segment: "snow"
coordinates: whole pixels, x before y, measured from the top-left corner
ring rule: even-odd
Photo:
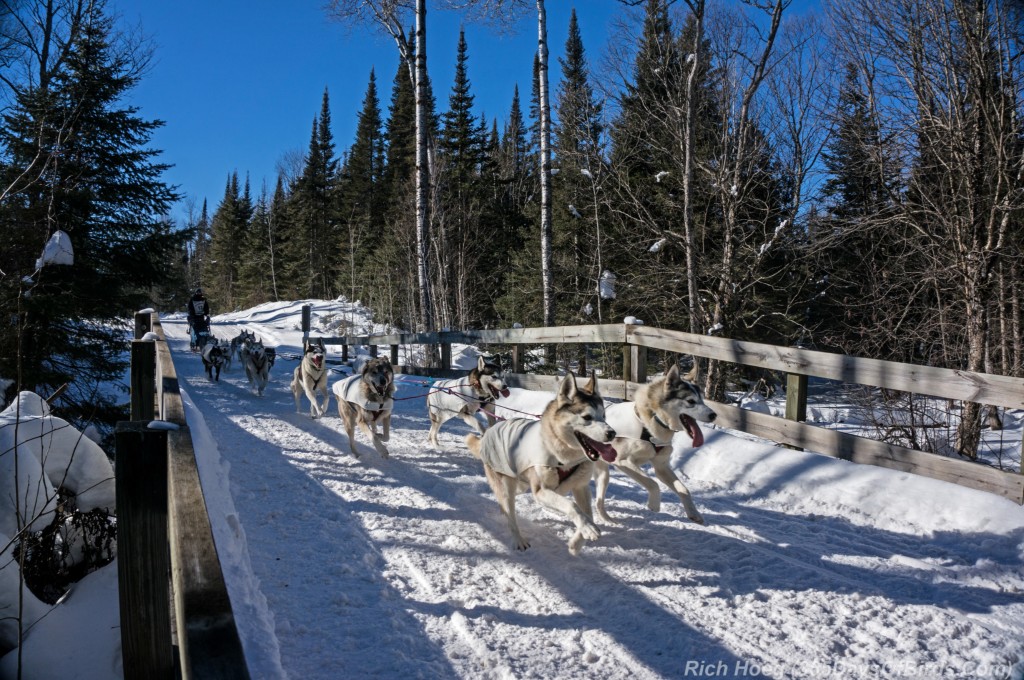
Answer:
[[[57,229],[51,236],[46,244],[40,257],[36,262],[36,269],[40,269],[47,265],[74,265],[74,259],[73,249],[70,238],[65,232]]]
[[[414,677],[443,678],[603,678],[760,677],[778,678],[969,677],[1020,678],[1024,673],[1024,508],[991,494],[921,477],[796,451],[704,425],[705,445],[693,451],[682,436],[673,441],[672,467],[685,479],[708,525],[690,523],[676,497],[663,488],[661,512],[649,512],[644,489],[613,470],[607,508],[619,520],[574,558],[565,550],[570,522],[540,508],[529,495],[519,496],[517,510],[531,549],[517,552],[478,461],[464,448],[469,426],[452,419],[440,431],[443,452],[427,445],[426,378],[399,375],[388,460],[381,460],[361,431],[355,435],[361,458],[351,457],[340,418],[296,414],[288,383],[302,341],[298,301],[214,317],[213,334],[228,339],[245,327],[279,349],[266,396],[255,396],[237,365],[212,384],[189,348],[183,315],[168,315],[162,322],[184,390],[185,405],[218,549],[251,675],[255,678]],[[26,635],[25,645],[26,677],[55,677],[65,651],[77,670],[62,677],[114,678],[120,676],[115,563],[89,576]],[[341,301],[314,301],[315,336],[337,322],[368,330],[376,326],[363,309]],[[539,414],[552,394],[515,388],[497,404],[502,416]],[[347,374],[337,346],[328,346],[333,383]],[[452,353],[468,362],[476,350],[463,346]],[[0,676],[13,677],[12,655],[6,656]],[[0,597],[8,594],[6,569],[0,571]]]

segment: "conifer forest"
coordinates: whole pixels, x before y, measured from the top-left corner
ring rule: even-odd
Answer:
[[[145,120],[121,98],[144,74],[141,48],[113,30],[103,2],[52,0],[26,5],[6,2],[0,27],[5,108],[2,129],[0,312],[21,322],[0,329],[4,376],[19,373],[23,385],[59,385],[68,371],[86,364],[99,380],[119,370],[115,357],[94,352],[109,343],[102,321],[150,303],[160,310],[182,310],[189,291],[201,285],[218,313],[278,300],[349,298],[362,301],[382,321],[407,331],[615,323],[630,315],[657,327],[892,360],[1016,376],[1024,375],[1022,336],[1024,177],[1022,6],[1005,0],[835,0],[810,10],[786,0],[624,0],[620,33],[606,44],[589,44],[573,16],[566,27],[544,22],[544,0],[466,0],[446,3],[331,0],[323,17],[391,37],[400,60],[395,73],[371,72],[360,102],[324,90],[303,157],[284,165],[272,186],[251,186],[244,167],[228,171],[221,198],[195,203],[185,224],[168,219],[170,205],[184,198],[162,180],[158,152],[147,144],[160,121]],[[420,52],[427,4],[465,12],[466,21],[509,15],[534,17],[541,43],[563,42],[557,80],[549,82],[546,46],[535,54],[532,87],[508,92],[508,109],[486,119],[476,108],[470,72],[478,47],[460,39],[456,53],[429,56],[456,62],[454,82],[433,82]],[[91,276],[32,275],[40,247],[57,228],[72,235]],[[355,139],[336,139],[331,127],[340,107],[359,116]],[[709,375],[711,394],[722,394],[724,379]]]

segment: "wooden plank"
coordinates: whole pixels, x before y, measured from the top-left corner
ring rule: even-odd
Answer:
[[[167,344],[161,324],[156,320],[153,327],[160,340],[156,342],[158,374],[160,379],[157,381],[158,403],[157,417],[162,420],[180,425],[186,425],[183,405],[180,395],[180,389],[170,350]]]
[[[248,678],[248,671],[212,534],[189,431],[187,427],[177,375],[161,325],[157,319],[153,328],[160,338],[156,344],[162,391],[161,419],[183,426],[178,430],[167,433],[170,454],[166,469],[164,498],[170,493],[166,525],[167,531],[163,551],[165,555],[170,541],[170,569],[178,634],[181,677]]]
[[[708,402],[717,413],[716,426],[739,430],[781,444],[788,444],[823,455],[859,463],[899,470],[997,494],[1020,504],[1024,503],[1024,476],[968,461],[944,457],[828,429],[791,421],[725,404]]]
[[[448,343],[471,344],[483,343],[498,344],[535,344],[558,343],[564,344],[595,343],[624,344],[625,340],[625,327],[619,323],[600,325],[570,326],[521,329],[509,329],[449,331],[430,333],[335,337],[324,338],[325,344],[357,344],[361,345],[380,344],[439,344]]]
[[[179,641],[179,655],[183,679],[196,678],[250,678],[217,552],[202,490],[189,429],[183,427],[169,433],[170,455],[169,475],[170,489],[170,520],[171,572],[174,585],[174,599]]]
[[[957,400],[969,401],[1011,408],[1024,408],[1024,379],[854,357],[817,351],[760,344],[642,326],[628,326],[627,341],[639,345],[774,370]]]
[[[123,669],[125,678],[148,678],[170,680],[174,677],[173,653],[171,639],[168,575],[167,437],[165,431],[146,429],[147,422],[119,422],[115,432],[116,451],[115,466],[119,594]]]
[[[504,377],[507,386],[555,393],[564,376],[505,373]],[[627,383],[620,379],[602,379],[598,378],[598,387],[601,397],[609,399],[622,399],[631,394],[633,390],[628,388]],[[585,380],[578,379],[585,384]]]

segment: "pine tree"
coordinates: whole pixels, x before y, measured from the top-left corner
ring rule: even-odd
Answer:
[[[891,198],[898,190],[897,164],[889,159],[881,140],[879,128],[855,66],[848,63],[834,116],[834,134],[828,147],[823,153],[823,163],[829,174],[823,188],[828,210],[814,236],[819,253],[820,287],[811,313],[821,344],[851,353],[869,356],[890,356],[899,349],[891,344],[894,334],[887,330],[895,320],[887,314],[888,302],[913,279],[906,273],[913,268],[900,244],[904,237],[894,214]]]
[[[439,206],[431,227],[435,232],[434,297],[438,324],[450,327],[467,327],[479,324],[482,316],[489,316],[489,312],[484,310],[480,295],[482,289],[475,277],[487,245],[480,224],[482,205],[480,173],[483,161],[486,131],[472,112],[474,100],[467,71],[468,51],[464,32],[460,32],[454,81],[450,95],[448,111],[443,114],[438,146],[437,172],[435,179]]]
[[[338,283],[339,290],[346,291],[351,299],[367,299],[367,291],[363,284],[365,269],[375,265],[370,255],[384,241],[383,221],[384,205],[382,188],[385,156],[380,105],[377,93],[375,74],[371,69],[369,82],[357,123],[356,138],[347,156],[342,189],[342,204],[348,207],[342,218],[342,239],[339,245],[339,253],[345,253],[345,264]]]
[[[137,110],[122,101],[141,79],[127,52],[119,48],[111,19],[105,14],[103,2],[90,4],[64,62],[46,85],[18,90],[0,133],[6,159],[4,186],[11,188],[0,211],[5,246],[0,251],[0,313],[6,321],[0,329],[0,375],[18,378],[21,389],[34,390],[46,396],[66,382],[70,387],[59,400],[64,413],[75,420],[124,418],[110,396],[97,390],[98,383],[118,380],[123,374],[123,330],[118,321],[150,302],[150,292],[167,283],[167,263],[181,256],[189,232],[173,230],[164,217],[178,196],[160,177],[168,166],[155,161],[160,152],[148,147],[161,122],[142,119]],[[37,267],[35,262],[49,238],[58,229],[68,234],[74,249],[74,265]],[[28,184],[14,181],[29,167],[34,181]]]
[[[338,195],[335,190],[338,181],[339,161],[336,156],[330,124],[329,97],[325,88],[320,115],[314,118],[306,162],[302,175],[298,179],[291,197],[292,218],[291,223],[294,229],[289,236],[289,279],[296,296],[328,299],[334,297],[333,289],[337,280],[338,263],[332,248],[340,240]]]
[[[248,226],[246,221],[243,201],[237,170],[228,177],[223,198],[214,212],[210,225],[211,236],[209,254],[203,274],[205,284],[204,291],[213,310],[217,313],[234,310],[240,302],[239,269],[242,259],[242,246]]]
[[[564,56],[560,61],[563,77],[556,103],[558,124],[554,131],[554,151],[559,174],[553,179],[553,216],[556,290],[559,294],[559,323],[573,324],[586,323],[600,318],[597,281],[601,273],[602,210],[599,201],[598,184],[603,178],[602,106],[596,99],[590,83],[585,51],[574,9],[571,14]]]

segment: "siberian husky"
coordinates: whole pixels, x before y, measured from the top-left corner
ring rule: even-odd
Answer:
[[[269,380],[269,363],[266,351],[260,339],[255,339],[245,343],[241,351],[242,361],[248,380],[259,396],[262,396]]]
[[[219,376],[222,368],[225,364],[227,360],[227,355],[217,339],[212,338],[201,346],[201,357],[207,376],[210,381],[219,381]]]
[[[390,422],[394,401],[393,396],[396,389],[392,365],[387,357],[380,357],[366,361],[361,372],[334,383],[332,389],[338,403],[338,412],[343,421],[349,441],[350,449],[354,456],[360,456],[355,446],[354,433],[357,423],[371,439],[374,447],[382,458],[388,458],[389,453],[383,442],[389,441]],[[382,426],[382,434],[378,435],[376,427],[379,421]]]
[[[487,362],[480,355],[477,366],[464,378],[438,381],[433,384],[426,400],[431,424],[428,440],[436,448],[440,448],[437,436],[440,427],[451,418],[459,417],[482,435],[486,429],[475,415],[477,411],[484,411],[490,425],[494,423],[495,400],[502,396],[507,397],[511,393],[499,375],[499,368],[496,364]]]
[[[604,404],[598,390],[596,376],[592,374],[588,383],[580,389],[570,372],[561,382],[554,400],[547,405],[539,421],[519,418],[500,422],[487,430],[483,435],[471,434],[466,437],[467,446],[474,455],[483,461],[487,479],[505,516],[517,549],[526,550],[530,544],[518,528],[515,506],[515,495],[530,490],[538,503],[571,519],[576,527],[568,543],[570,554],[577,555],[584,540],[596,540],[601,533],[592,518],[590,484],[595,460],[603,459],[610,462],[615,459],[615,451],[609,444],[617,434],[604,420]],[[565,497],[571,492],[574,500]]]
[[[303,391],[310,402],[310,414],[312,418],[318,418],[326,413],[330,398],[327,386],[327,370],[325,362],[326,351],[321,337],[317,343],[304,342],[303,355],[299,365],[295,369],[290,387],[294,396],[297,413],[301,411],[300,404]],[[323,396],[323,406],[319,405],[318,394]]]
[[[675,432],[686,432],[690,437],[694,448],[701,446],[705,440],[697,421],[709,423],[714,421],[716,413],[706,405],[698,388],[693,382],[697,377],[697,364],[686,376],[680,376],[678,366],[673,365],[665,376],[642,386],[635,393],[633,402],[622,402],[609,406],[606,411],[606,420],[615,430],[617,435],[612,444],[617,453],[615,466],[648,490],[648,508],[656,512],[660,510],[661,493],[658,484],[641,470],[642,465],[650,462],[657,477],[678,495],[689,519],[703,525],[705,520],[697,509],[687,488],[671,469],[672,439]],[[603,461],[598,461],[595,468],[597,511],[602,519],[610,522],[615,521],[605,512],[604,501],[609,479],[609,465]]]

